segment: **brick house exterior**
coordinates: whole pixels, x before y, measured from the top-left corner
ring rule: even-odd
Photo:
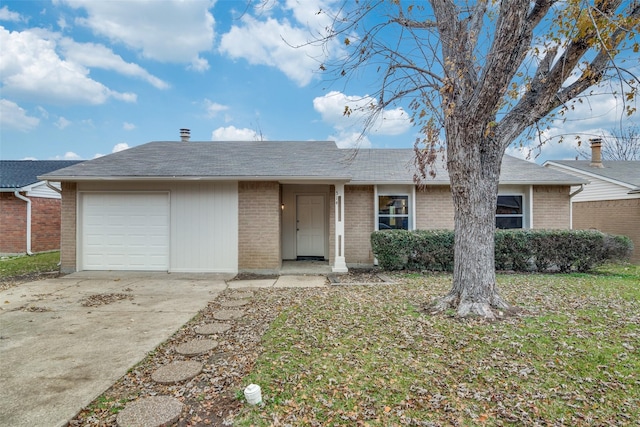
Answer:
[[[0,232],[0,254],[14,254],[35,253],[56,250],[60,249],[61,205],[61,197],[59,193],[47,186],[45,182],[37,179],[37,175],[76,164],[76,161],[0,161]]]
[[[592,160],[556,161],[547,161],[544,166],[580,177],[588,181],[587,185],[572,188],[573,194],[571,208],[572,229],[595,229],[608,233],[628,236],[633,242],[635,248],[631,258],[631,262],[640,264],[640,161],[601,161],[600,147],[600,140],[593,140],[592,145]]]
[[[285,260],[310,259],[326,260],[335,272],[345,272],[349,267],[372,265],[374,258],[370,243],[371,232],[382,228],[453,229],[453,208],[446,171],[440,167],[435,178],[419,187],[413,183],[413,173],[409,167],[413,150],[345,150],[337,148],[333,142],[162,142],[142,145],[43,176],[62,181],[62,271],[67,272],[90,269],[152,269],[168,271],[278,272]],[[506,218],[521,228],[570,228],[570,186],[581,184],[583,180],[508,156],[503,164],[499,194],[511,203]],[[194,264],[193,256],[202,260]],[[154,207],[146,207],[147,199]]]

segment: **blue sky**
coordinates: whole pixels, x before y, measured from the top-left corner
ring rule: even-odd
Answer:
[[[265,7],[248,6],[245,0],[192,1],[170,0],[132,1],[70,0],[35,1],[0,1],[0,159],[89,159],[152,141],[179,140],[179,128],[190,128],[192,141],[231,140],[335,140],[340,147],[412,148],[416,135],[402,106],[388,109],[364,139],[358,140],[362,126],[359,115],[343,116],[345,106],[362,105],[375,90],[376,80],[365,73],[347,82],[333,81],[319,72],[320,60],[337,55],[341,46],[291,48],[310,39],[310,31],[324,28],[329,22],[326,14],[316,13],[333,9],[341,2],[332,0],[270,0]],[[547,143],[535,161],[576,157],[574,134],[589,136],[620,125],[620,107],[615,99],[602,94],[579,106],[564,123],[554,123],[546,135],[569,134],[563,143]],[[524,156],[518,148],[509,148],[508,154]],[[630,123],[638,124],[637,116]]]

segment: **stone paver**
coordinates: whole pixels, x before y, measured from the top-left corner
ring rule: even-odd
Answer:
[[[230,293],[229,292],[228,297],[234,299],[245,299],[252,298],[255,294],[251,291],[239,291],[237,292]]]
[[[245,312],[241,310],[219,310],[213,314],[213,317],[218,320],[231,320],[240,318],[244,316]]]
[[[258,288],[273,287],[277,279],[273,278],[274,279],[263,279],[241,280],[233,280],[227,282],[229,289],[248,288]]]
[[[162,384],[172,384],[188,380],[198,375],[203,370],[203,364],[195,361],[176,361],[160,368],[151,374],[153,381]]]
[[[143,398],[128,404],[118,415],[116,420],[118,427],[157,427],[170,425],[178,421],[184,405],[175,398],[168,396],[150,396],[152,397]]]
[[[229,307],[227,308],[235,307],[239,307],[247,305],[251,302],[250,301],[246,299],[237,299],[235,300],[230,300],[221,302],[220,305],[223,307]]]
[[[318,287],[322,287],[327,286],[327,277],[325,276],[307,275],[309,276],[280,276],[274,285],[275,288],[281,287],[288,288],[301,288]]]
[[[201,335],[211,335],[219,333],[223,333],[231,329],[231,325],[224,323],[215,322],[217,323],[210,323],[202,325],[197,326],[194,330],[195,333]]]
[[[196,339],[177,346],[176,346],[175,350],[180,354],[190,356],[201,354],[209,351],[217,347],[219,345],[216,341],[208,339]]]

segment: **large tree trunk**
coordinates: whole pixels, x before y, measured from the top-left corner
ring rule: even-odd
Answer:
[[[453,285],[449,293],[432,306],[433,312],[454,308],[459,316],[475,315],[487,318],[494,318],[497,312],[511,308],[500,296],[496,286],[495,263],[495,217],[498,189],[498,181],[503,153],[499,144],[466,129],[454,129],[447,134],[448,148],[448,169],[455,212],[455,247]],[[468,144],[469,137],[485,139],[479,144]]]

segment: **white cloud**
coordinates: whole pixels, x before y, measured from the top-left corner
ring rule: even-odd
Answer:
[[[125,62],[121,56],[117,55],[110,49],[103,45],[92,43],[78,43],[67,37],[59,39],[59,44],[62,49],[65,59],[89,68],[99,68],[114,71],[123,75],[139,78],[146,81],[150,84],[159,89],[165,89],[169,87],[167,83],[151,74],[137,64]]]
[[[222,36],[220,46],[220,52],[234,59],[244,59],[254,65],[265,65],[275,67],[279,69],[299,86],[304,86],[310,83],[322,60],[323,54],[322,48],[318,46],[307,45],[297,48],[291,46],[298,46],[307,43],[309,36],[308,30],[294,27],[286,20],[281,22],[271,18],[264,21],[260,21],[246,14],[242,19],[242,26],[235,26],[227,33]]]
[[[341,131],[335,135],[331,135],[328,139],[335,141],[337,146],[340,148],[371,148],[372,145],[371,142],[367,136],[363,136],[361,132],[357,132]]]
[[[0,124],[2,128],[16,130],[26,132],[31,130],[38,126],[39,122],[39,119],[28,115],[26,111],[15,103],[6,99],[0,99]]]
[[[70,121],[63,117],[59,117],[57,121],[55,122],[55,126],[62,130],[69,126],[71,123]]]
[[[229,107],[224,105],[213,102],[209,99],[205,99],[204,101],[204,105],[207,113],[207,117],[211,118],[215,117],[219,113],[223,111],[225,111],[229,109]]]
[[[133,130],[137,127],[134,124],[126,122],[124,122],[123,125],[123,129],[128,131]]]
[[[233,126],[226,127],[221,127],[213,131],[211,136],[212,141],[255,141],[261,139],[257,132],[251,129],[245,128],[240,129]]]
[[[214,5],[214,1],[191,1],[175,0],[157,1],[153,0],[119,1],[70,0],[59,1],[75,9],[85,9],[86,17],[76,19],[76,23],[89,28],[96,34],[107,37],[113,41],[122,43],[132,50],[139,51],[143,57],[165,62],[192,63],[194,69],[203,69],[205,60],[199,58],[199,53],[211,50],[214,39],[214,18],[209,10]]]
[[[340,132],[344,132],[350,129],[360,132],[371,113],[373,107],[377,105],[377,100],[370,96],[349,96],[337,91],[333,91],[321,97],[316,97],[313,101],[314,109],[321,114],[322,120]],[[369,129],[369,133],[374,133],[382,135],[400,135],[411,129],[410,116],[401,108],[387,109],[377,116]],[[348,107],[350,114],[344,114]]]
[[[203,72],[208,71],[210,67],[208,62],[207,60],[200,57],[196,57],[186,69],[191,70],[199,72]]]
[[[130,147],[126,142],[122,142],[115,145],[112,150],[112,153],[116,153],[130,148]]]
[[[0,21],[20,22],[25,20],[19,13],[10,11],[6,5],[4,7],[0,8]]]
[[[598,92],[584,98],[582,103],[578,102],[574,104],[574,108],[563,116],[559,116],[549,124],[548,128],[543,129],[540,133],[534,134],[536,140],[530,141],[523,141],[523,147],[508,147],[507,154],[523,157],[541,163],[547,160],[568,160],[575,159],[578,154],[578,150],[587,148],[589,139],[608,134],[610,128],[620,125],[621,121],[630,126],[640,124],[640,118],[635,115],[626,119],[623,109],[622,99],[603,93],[603,89],[598,89]],[[541,146],[540,141],[544,142]]]
[[[341,56],[344,50],[339,40],[331,39],[326,44],[318,42],[332,25],[333,17],[340,16],[339,10],[332,10],[334,5],[340,5],[341,1],[329,0],[287,0],[283,2],[258,2],[253,10],[254,16],[245,11],[230,30],[221,37],[219,51],[234,59],[243,59],[254,65],[263,65],[277,68],[299,86],[305,86],[311,82],[322,64],[329,58]],[[273,17],[278,12],[285,16],[277,19]]]
[[[3,53],[0,57],[0,73],[3,93],[16,97],[61,104],[101,104],[112,98],[128,102],[136,102],[137,96],[132,93],[122,93],[114,91],[89,77],[89,70],[81,64],[61,58],[56,51],[58,35],[47,31],[29,30],[21,32],[17,31],[10,32],[0,26],[0,43],[3,47]]]
[[[55,156],[52,160],[83,160],[81,159],[83,158],[74,152],[70,151],[65,153],[65,154],[61,156],[59,155]]]

